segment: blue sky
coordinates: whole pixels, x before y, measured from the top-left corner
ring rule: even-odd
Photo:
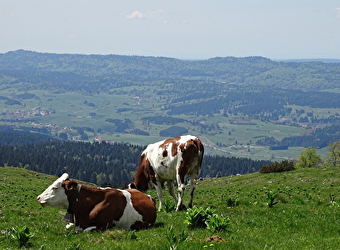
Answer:
[[[340,1],[335,0],[190,0],[5,0],[0,0],[0,53],[21,49],[43,52],[61,53],[139,55],[148,56],[161,56],[185,59],[205,59],[215,57],[234,56],[238,57],[253,56],[261,56],[273,59],[299,59],[322,58],[340,59]]]

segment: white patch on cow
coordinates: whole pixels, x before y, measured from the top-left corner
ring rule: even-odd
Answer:
[[[96,230],[96,226],[93,226],[89,227],[83,230],[83,232],[89,232],[93,230]]]
[[[68,229],[76,224],[72,223],[67,223],[66,227],[65,225],[66,229]]]
[[[154,200],[152,196],[151,195],[147,195],[152,202]]]
[[[51,185],[41,194],[37,197],[37,201],[44,207],[45,206],[51,206],[55,208],[62,209],[67,209],[68,207],[68,203],[67,196],[66,196],[64,188],[61,187],[63,181],[69,178],[69,174],[65,173],[59,178]]]
[[[163,141],[152,144],[148,145],[146,149],[144,150],[143,154],[146,154],[147,158],[150,163],[150,165],[157,169],[155,172],[156,172],[156,177],[157,175],[160,179],[167,180],[175,180],[176,178],[176,169],[182,159],[182,154],[180,150],[175,156],[173,156],[172,147],[167,147],[167,157],[162,157],[164,149],[159,147],[165,142]]]
[[[133,206],[131,199],[131,195],[128,191],[124,190],[120,190],[124,195],[126,198],[127,203],[122,216],[119,221],[114,221],[117,227],[121,227],[129,230],[131,225],[132,225],[137,221],[143,221],[143,216],[137,212]]]

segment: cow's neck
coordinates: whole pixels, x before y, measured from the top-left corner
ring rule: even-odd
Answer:
[[[80,183],[79,185],[78,183],[77,186],[74,193],[73,193],[71,198],[68,203],[69,203],[68,205],[67,212],[62,220],[69,223],[75,223],[74,214],[74,206],[78,198],[78,195],[80,191],[81,187]]]

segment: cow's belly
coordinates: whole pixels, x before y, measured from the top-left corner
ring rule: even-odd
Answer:
[[[176,171],[174,167],[160,166],[159,166],[156,172],[156,178],[160,180],[176,180]]]

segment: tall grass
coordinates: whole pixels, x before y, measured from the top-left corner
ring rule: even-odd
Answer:
[[[188,250],[207,249],[338,249],[340,244],[340,206],[340,179],[338,175],[339,170],[335,168],[321,168],[299,169],[288,172],[265,174],[256,173],[238,176],[234,176],[199,181],[194,201],[195,206],[203,209],[212,208],[216,214],[229,219],[227,229],[220,232],[212,232],[206,228],[192,228],[185,224],[186,212],[165,211],[159,212],[156,225],[152,229],[133,232],[116,228],[102,232],[95,232],[75,234],[73,228],[65,229],[65,223],[61,221],[65,211],[48,207],[42,208],[34,199],[57,178],[55,177],[16,168],[0,167],[0,249],[18,249],[18,241],[10,237],[10,229],[27,227],[32,236],[28,245],[21,248],[34,249],[141,249],[184,249]],[[277,194],[273,202],[277,202],[270,209],[268,205],[268,192]],[[231,197],[239,202],[237,206],[228,206],[227,200]],[[222,239],[209,242],[209,238]],[[165,199],[172,200],[167,193]],[[187,202],[188,189],[184,200]],[[150,195],[157,196],[153,190]]]

